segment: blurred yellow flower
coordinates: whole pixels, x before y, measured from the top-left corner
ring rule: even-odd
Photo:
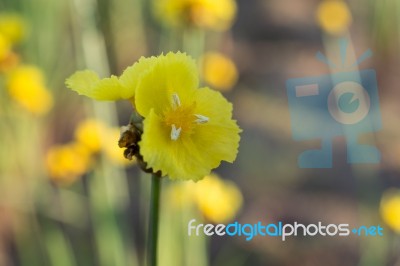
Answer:
[[[236,185],[232,182],[220,179],[218,176],[212,174],[207,176],[200,182],[196,186],[195,197],[196,195],[196,202],[200,210],[207,219],[215,223],[224,223],[233,219],[241,207],[243,199],[240,191]]]
[[[330,34],[341,34],[345,32],[351,24],[352,18],[351,13],[346,3],[342,0],[323,0],[319,5],[317,11],[317,21],[321,28],[325,31]]]
[[[397,233],[400,233],[400,189],[394,189],[394,188],[386,191],[383,195],[382,200],[381,198],[380,210],[381,216],[383,220],[391,229]]]
[[[75,130],[75,137],[76,141],[80,143],[86,147],[91,153],[96,153],[100,151],[102,144],[102,134],[105,134],[106,126],[100,121],[93,119],[90,119],[82,121]]]
[[[69,144],[55,146],[51,147],[46,156],[46,164],[49,174],[50,178],[55,182],[62,185],[68,185],[72,183],[78,179],[82,175],[87,171],[90,166],[91,160],[90,155],[85,147],[78,143],[71,143]]]
[[[186,25],[217,30],[226,30],[231,26],[236,13],[236,4],[234,0],[156,0],[154,3],[154,10],[155,16],[165,23],[170,26],[186,26]]]
[[[211,86],[222,91],[227,91],[231,89],[236,83],[238,78],[238,72],[236,67],[233,61],[229,58],[219,53],[209,52],[204,55],[202,59],[202,73],[204,81]]]
[[[18,43],[25,37],[26,33],[26,26],[24,21],[22,17],[16,14],[6,13],[0,13],[0,34],[1,34],[6,37],[11,44],[15,44]]]
[[[7,86],[10,96],[23,107],[27,110],[35,114],[43,114],[47,112],[51,108],[53,103],[53,99],[47,88],[45,87],[43,74],[39,69],[33,66],[20,66],[10,73],[7,83]]]

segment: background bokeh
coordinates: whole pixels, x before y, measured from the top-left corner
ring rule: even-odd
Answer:
[[[400,125],[399,120],[400,74],[400,2],[388,0],[377,1],[369,0],[240,0],[236,1],[132,0],[0,0],[0,265],[115,266],[144,264],[150,185],[150,178],[132,162],[126,161],[117,145],[119,136],[118,127],[128,124],[132,108],[129,102],[96,102],[78,95],[65,87],[64,82],[74,71],[88,68],[96,71],[101,76],[118,75],[141,57],[180,50],[188,53],[198,61],[203,83],[221,91],[233,104],[235,118],[243,130],[238,156],[234,164],[223,163],[211,177],[197,183],[163,181],[159,261],[163,265],[400,265]],[[339,59],[338,43],[343,37],[349,41],[349,62],[371,48],[375,55],[359,65],[360,69],[376,69],[377,75],[383,128],[379,132],[366,134],[362,139],[378,147],[382,155],[381,164],[348,165],[346,161],[345,137],[333,139],[333,169],[299,169],[296,158],[302,151],[319,145],[318,141],[296,142],[292,139],[285,81],[291,78],[320,76],[331,73],[329,67],[316,59],[315,55],[319,50],[334,61]],[[187,224],[193,217],[199,222],[227,223],[234,220],[243,223],[277,223],[348,223],[353,227],[379,225],[384,227],[384,236],[368,237],[351,235],[347,237],[290,237],[284,242],[278,237],[255,237],[251,242],[242,237],[188,237]]]

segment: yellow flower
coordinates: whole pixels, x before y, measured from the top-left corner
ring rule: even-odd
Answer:
[[[156,0],[154,3],[154,10],[155,16],[168,25],[173,26],[182,26],[189,25],[203,28],[207,28],[217,30],[225,30],[230,27],[236,14],[236,5],[234,0]]]
[[[238,78],[238,72],[236,67],[232,60],[219,53],[209,52],[203,56],[202,64],[203,76],[205,82],[213,87],[222,91],[227,91],[231,89],[236,83]]]
[[[51,148],[48,152],[46,156],[46,165],[51,179],[55,182],[63,185],[67,185],[72,183],[78,179],[82,175],[87,171],[90,165],[90,155],[85,147],[78,143],[72,143],[64,145],[56,146]]]
[[[225,181],[221,179],[215,174],[212,174],[205,177],[202,181],[195,184],[196,188],[195,195],[197,204],[200,210],[207,219],[215,223],[224,223],[233,219],[238,211],[241,207],[243,201],[241,192],[233,182]]]
[[[384,194],[381,200],[380,209],[381,216],[384,222],[395,232],[400,234],[400,190],[398,189],[388,189]]]
[[[84,121],[79,124],[75,131],[75,139],[85,147],[92,153],[96,153],[100,151],[102,143],[101,133],[103,135],[106,129],[105,125],[100,121],[92,119],[89,119]]]
[[[320,3],[318,7],[317,14],[317,21],[321,28],[328,33],[333,34],[341,34],[345,32],[348,28],[351,23],[352,19],[351,14],[347,5],[344,1],[340,0],[325,0]]]
[[[19,15],[15,14],[7,13],[3,13],[5,14],[0,14],[0,33],[8,39],[10,43],[14,44],[18,43],[25,37],[26,33],[26,26],[24,21]]]
[[[211,169],[218,167],[222,160],[232,163],[236,157],[241,131],[232,117],[232,106],[220,93],[207,88],[198,89],[198,74],[195,63],[192,59],[185,54],[179,53],[169,53],[165,55],[143,59],[126,70],[119,79],[114,77],[115,82],[110,87],[106,84],[110,79],[101,80],[97,78],[89,78],[91,72],[86,71],[75,74],[67,80],[67,84],[70,88],[90,97],[103,100],[134,99],[134,105],[138,113],[144,118],[142,139],[139,143],[140,153],[148,168],[152,168],[153,172],[161,172],[163,176],[167,175],[172,179],[198,180],[210,173]],[[127,94],[122,97],[122,92]]]
[[[52,106],[53,100],[51,95],[45,86],[44,82],[44,78],[42,72],[37,68],[33,66],[20,66],[13,71],[10,75],[7,84],[7,86],[10,96],[23,107],[27,110],[35,114],[43,114],[47,112]]]
[[[198,76],[195,63],[190,57],[181,53],[169,53],[165,56],[159,56],[152,69],[142,76],[141,81],[136,90],[136,108],[139,114],[145,116],[142,139],[139,143],[140,153],[147,164],[154,172],[161,171],[163,175],[167,175],[172,179],[187,179],[198,180],[209,174],[212,169],[217,167],[222,160],[231,162],[235,160],[239,143],[239,138],[240,129],[232,118],[232,106],[220,93],[207,88],[197,89],[198,83]]]

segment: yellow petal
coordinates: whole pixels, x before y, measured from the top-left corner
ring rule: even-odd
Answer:
[[[153,57],[147,58],[141,57],[138,62],[137,62],[133,65],[127,68],[120,77],[119,80],[124,89],[121,92],[121,94],[122,98],[127,99],[131,97],[132,93],[132,91],[136,91],[136,88],[139,82],[140,77],[147,72],[150,71],[157,61],[157,57]]]
[[[170,136],[170,131],[171,129],[164,124],[160,117],[155,114],[154,110],[151,110],[144,122],[144,132],[142,136],[142,140],[139,142],[140,148],[140,152],[148,166],[153,168],[154,172],[161,171],[163,176],[167,175],[172,179],[181,179],[188,180],[190,179],[196,181],[201,179],[210,172],[211,169],[207,167],[206,161],[207,154],[199,154],[196,145],[189,138],[183,139],[181,138],[177,141],[171,141]]]
[[[112,75],[111,78],[99,79],[98,75],[94,72],[90,70],[85,70],[83,71],[79,71],[75,73],[69,78],[66,81],[67,87],[75,91],[80,95],[84,95],[95,100],[112,101],[123,99],[128,99],[134,96],[134,91],[131,91],[129,95],[121,85],[117,77]]]
[[[163,110],[172,104],[172,94],[178,94],[181,101],[190,101],[198,85],[198,74],[195,62],[192,58],[183,53],[173,53],[171,52],[166,55],[159,56],[153,68],[145,74],[143,76],[137,87],[135,97],[135,105],[137,110],[142,116],[146,117],[152,108],[157,115],[162,115]]]
[[[239,134],[241,131],[234,120],[232,120],[232,106],[220,93],[207,88],[196,90],[195,96],[196,100],[196,113],[209,118],[208,122],[196,125],[191,134],[182,134],[175,140],[171,140],[171,127],[166,124],[162,117],[159,117],[152,109],[144,121],[144,132],[140,144],[140,152],[148,166],[155,171],[162,171],[163,175],[167,175],[172,179],[191,179],[195,181],[199,180],[209,173],[220,164],[222,160],[230,162],[234,161],[236,157],[240,138]]]
[[[232,104],[227,101],[221,94],[220,92],[214,91],[208,88],[197,89],[196,98],[196,113],[203,115],[209,118],[209,120],[206,124],[198,125],[192,137],[193,141],[200,144],[198,147],[201,154],[205,154],[208,158],[209,167],[214,168],[218,166],[221,160],[229,162],[233,162],[236,157],[240,138],[239,134],[241,130],[238,126],[235,120],[232,120]]]

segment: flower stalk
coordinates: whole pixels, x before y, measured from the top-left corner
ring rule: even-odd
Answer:
[[[159,219],[160,200],[161,184],[161,177],[156,174],[152,174],[151,187],[150,211],[149,222],[148,236],[147,257],[147,266],[157,266],[157,251]]]

